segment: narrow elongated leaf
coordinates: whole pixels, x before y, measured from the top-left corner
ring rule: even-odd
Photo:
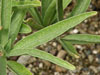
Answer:
[[[73,10],[72,11],[70,15],[70,17],[76,15],[77,15],[86,11],[88,8],[90,4],[91,0],[77,0],[77,4]]]
[[[43,29],[41,29],[41,30],[34,33],[28,36],[17,43],[15,44],[14,49],[27,48],[32,48],[45,43],[55,38],[63,33],[71,28],[75,27],[76,25],[80,23],[84,20],[89,17],[97,14],[97,12],[86,12],[88,13],[84,13],[80,15],[75,16],[65,20],[61,21],[58,22]]]
[[[79,55],[74,47],[70,42],[62,40],[59,40],[59,41],[67,52],[72,56],[76,58],[79,58]]]
[[[53,0],[51,4],[49,6],[45,13],[43,21],[43,25],[46,26],[48,26],[50,23],[52,19],[52,16],[53,18],[56,12],[56,0]]]
[[[95,43],[100,43],[100,36],[98,35],[84,34],[72,34],[74,35],[69,35],[64,37],[64,38],[61,39],[65,40],[69,40],[67,41],[71,42],[75,44],[75,43],[78,44],[82,44]]]
[[[3,29],[7,29],[8,31],[11,21],[11,14],[12,8],[11,4],[12,6],[11,0],[2,0],[2,2],[1,6],[2,4],[1,9],[1,24],[2,22]]]
[[[63,10],[70,4],[71,0],[63,0]],[[51,22],[49,23],[51,24],[55,22],[56,22],[57,17],[57,13],[56,13],[53,18]]]
[[[12,1],[12,7],[15,7],[26,8],[34,7],[41,6],[41,2],[39,0],[35,0],[33,1]]]
[[[43,19],[46,11],[48,7],[53,0],[41,0],[42,4],[42,19]]]
[[[63,18],[63,0],[57,0],[56,5],[57,13],[57,17],[58,21],[61,21]]]
[[[7,63],[8,67],[12,70],[18,75],[32,75],[32,73],[26,68],[22,65],[14,61],[7,61]]]
[[[36,49],[17,49],[19,50],[16,49],[14,50],[12,50],[9,55],[10,56],[16,56],[24,54],[26,54],[36,57],[46,60],[58,65],[63,67],[67,69],[74,70],[75,68],[75,67],[66,61],[65,61],[50,54],[46,52]]]
[[[1,34],[0,38],[1,36],[1,44],[4,46],[8,41],[8,36],[9,28],[11,21],[11,17],[12,5],[12,1],[10,0],[2,0],[1,3],[2,1],[1,8],[1,12],[0,10],[1,14],[1,20],[2,32],[0,34]]]
[[[25,24],[23,24],[22,23],[21,28],[19,32],[20,33],[29,33],[33,30],[30,28],[31,27]]]
[[[11,26],[10,27],[9,38],[12,39],[12,43],[14,41],[20,29],[22,23],[24,19],[26,12],[26,10],[18,9],[14,12],[12,19]]]
[[[37,9],[38,8],[30,8],[29,11],[30,15],[31,14],[34,19],[35,21],[36,19],[36,22],[42,26],[43,26],[43,22],[39,12]]]
[[[6,60],[4,56],[0,56],[0,75],[7,75],[6,72]]]

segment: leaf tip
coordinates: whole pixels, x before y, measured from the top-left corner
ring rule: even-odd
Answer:
[[[71,70],[75,70],[77,68],[74,66],[72,66]]]
[[[92,15],[95,15],[99,12],[94,11],[92,11]]]

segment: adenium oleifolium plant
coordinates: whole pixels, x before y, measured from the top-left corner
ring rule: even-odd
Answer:
[[[7,75],[6,72],[6,68],[8,68],[16,74],[14,75],[31,75],[33,74],[29,71],[22,65],[14,61],[8,60],[6,59],[12,56],[28,55],[49,61],[62,67],[67,68],[65,69],[75,70],[75,67],[71,64],[66,61],[63,60],[54,56],[53,55],[41,50],[37,49],[36,47],[49,41],[55,38],[56,38],[57,41],[61,43],[61,44],[65,49],[68,53],[74,57],[79,57],[79,55],[73,46],[73,44],[81,44],[96,43],[100,43],[100,36],[96,35],[84,34],[74,34],[65,36],[61,38],[60,35],[79,24],[84,20],[87,18],[97,14],[97,12],[93,11],[89,12],[85,12],[88,7],[90,3],[90,0],[77,0],[77,3],[75,7],[66,19],[63,18],[63,11],[68,5],[71,1],[72,0],[40,0],[42,1],[36,0],[0,0],[0,75]],[[15,43],[15,41],[19,33],[23,34],[31,32],[31,30],[30,26],[26,25],[27,24],[31,25],[32,28],[38,30],[36,32],[29,35]],[[26,21],[24,18],[25,18],[27,12],[28,12],[32,15],[33,19],[30,19]],[[41,6],[41,13],[39,9],[38,11],[38,6]]]

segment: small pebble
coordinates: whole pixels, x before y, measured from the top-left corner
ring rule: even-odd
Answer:
[[[29,59],[30,59],[31,56],[25,55],[21,56],[20,56],[17,61],[19,63],[25,65],[27,64]]]
[[[60,53],[57,54],[57,58],[58,57],[63,59],[65,57],[66,53],[66,51],[62,50],[58,52]]]
[[[94,58],[93,55],[89,55],[88,58],[90,63],[92,63]]]
[[[57,49],[59,52],[62,48],[62,46],[60,45],[59,46],[58,44]]]
[[[10,71],[8,75],[15,75],[15,73],[11,72]]]
[[[99,52],[97,50],[93,50],[93,54],[97,54]]]
[[[96,73],[98,72],[96,67],[92,66],[88,67]]]
[[[39,66],[39,68],[43,68],[43,63],[40,63]]]
[[[55,72],[54,75],[60,75],[60,73],[59,72]]]
[[[57,47],[57,43],[55,42],[54,42],[51,44],[55,47]]]

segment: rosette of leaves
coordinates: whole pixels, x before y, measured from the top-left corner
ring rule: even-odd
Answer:
[[[74,27],[80,23],[87,18],[97,14],[98,13],[94,11],[90,12],[84,12],[87,8],[90,2],[90,0],[83,0],[83,2],[80,1],[82,0],[77,0],[77,4],[76,6],[70,15],[69,18],[65,19],[63,19],[63,9],[72,1],[70,0],[40,0],[42,1],[37,0],[0,0],[1,9],[0,10],[0,75],[7,75],[6,72],[6,68],[8,68],[16,74],[14,75],[31,75],[33,74],[29,71],[22,65],[14,61],[8,60],[6,59],[12,56],[28,55],[49,61],[62,67],[67,68],[65,69],[75,70],[75,67],[71,64],[66,61],[63,60],[54,56],[53,55],[38,49],[36,49],[36,47],[49,41],[55,38],[59,41],[70,54],[75,56],[77,53],[75,49],[72,45],[74,43],[85,43],[83,44],[92,43],[98,43],[100,42],[99,38],[100,36],[94,35],[90,35],[86,34],[82,35],[70,35],[66,36],[63,38],[58,38],[58,36],[59,36],[70,29]],[[27,33],[31,32],[31,30],[29,26],[25,24],[33,24],[31,20],[30,22],[31,18],[28,22],[23,20],[25,20],[26,13],[29,11],[34,18],[35,22],[33,28],[34,27],[39,30],[38,31],[29,35],[15,43],[18,33]],[[42,6],[41,6],[42,12],[42,16],[40,16],[40,12],[37,9],[37,7],[41,5],[41,2],[42,2]],[[78,38],[82,37],[81,38],[81,39]],[[83,6],[84,3],[84,8]],[[80,9],[81,7],[81,11]],[[73,38],[74,37],[76,38]]]

